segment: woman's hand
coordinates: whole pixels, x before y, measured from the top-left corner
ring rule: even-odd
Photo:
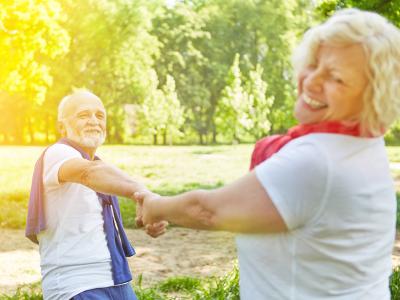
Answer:
[[[157,201],[162,201],[160,195],[153,193],[149,191],[144,191],[140,192],[136,192],[134,195],[136,202],[137,200],[136,209],[136,219],[135,219],[137,227],[144,227],[147,234],[155,238],[165,233],[167,228],[169,224],[168,222],[160,219],[155,216],[154,211],[150,206],[157,205]]]

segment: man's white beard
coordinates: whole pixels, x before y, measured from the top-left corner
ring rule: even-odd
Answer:
[[[65,126],[65,127],[67,134],[67,138],[68,138],[77,143],[81,146],[83,147],[92,148],[97,148],[104,143],[105,139],[105,135],[103,131],[99,134],[94,135],[90,136],[89,135],[85,136],[84,137],[85,133],[83,131],[81,134],[77,134],[73,129],[68,126]]]

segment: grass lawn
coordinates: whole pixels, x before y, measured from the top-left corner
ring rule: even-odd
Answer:
[[[143,182],[152,190],[161,194],[173,194],[186,191],[195,188],[211,188],[220,186],[234,180],[247,172],[250,156],[253,145],[237,145],[233,146],[162,146],[155,147],[147,146],[104,146],[99,149],[98,154],[102,159],[119,167],[135,178]],[[24,228],[26,215],[32,173],[35,162],[44,148],[40,147],[24,147],[2,146],[0,152],[0,227],[7,228]],[[125,226],[130,227],[134,226],[134,202],[127,199],[121,199],[121,208]]]
[[[114,164],[139,180],[143,181],[151,190],[161,194],[174,194],[196,188],[215,188],[234,180],[247,172],[252,145],[237,145],[235,146],[161,146],[157,147],[145,146],[104,146],[100,148],[98,154],[106,161]],[[34,164],[44,147],[0,147],[0,227],[15,228],[23,228],[25,224],[26,212],[31,178]],[[220,278],[211,278],[202,280],[188,277],[171,278],[150,288],[140,288],[140,282],[134,285],[140,300],[173,299],[239,299],[238,286],[238,273],[236,269],[224,277]],[[14,295],[5,296],[0,294],[0,299],[42,299],[40,286],[36,284],[22,288]],[[135,214],[133,201],[126,199],[121,199],[121,208],[124,220],[124,224],[128,227],[133,227]],[[391,283],[392,299],[400,299],[400,269],[396,269],[393,273]],[[388,147],[389,158],[391,162],[400,162],[400,147]],[[400,170],[392,172],[396,176],[400,175]]]

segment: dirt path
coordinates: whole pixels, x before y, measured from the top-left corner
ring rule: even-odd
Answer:
[[[142,285],[147,286],[172,276],[220,276],[231,270],[234,264],[236,256],[234,235],[226,232],[214,232],[200,231],[178,228],[170,228],[168,233],[157,239],[150,238],[142,230],[126,230],[130,240],[134,242],[137,255],[129,259],[130,267],[137,279],[138,273],[143,275]],[[0,293],[13,293],[18,286],[36,282],[40,280],[40,272],[38,247],[25,238],[23,230],[16,230],[0,229]],[[392,258],[395,266],[400,265],[400,233],[397,238]]]
[[[137,254],[128,260],[135,277],[141,273],[143,277],[142,283],[144,287],[172,276],[221,276],[233,268],[236,254],[233,234],[222,232],[213,232],[201,231],[178,228],[170,228],[165,235],[156,239],[149,237],[141,230],[127,230],[128,237],[134,244]],[[0,229],[0,293],[12,293],[18,286],[36,282],[40,280],[40,271],[38,247],[25,238],[23,230]]]

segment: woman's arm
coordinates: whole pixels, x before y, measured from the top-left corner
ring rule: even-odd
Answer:
[[[134,194],[138,201],[143,205],[142,212],[142,216],[144,224],[151,224],[161,220],[165,220],[181,226],[198,229],[223,230],[246,233],[273,233],[286,231],[287,228],[282,218],[265,190],[259,182],[254,172],[251,172],[231,184],[221,188],[209,191],[203,190],[197,190],[170,197],[163,197],[150,193],[145,192]]]

